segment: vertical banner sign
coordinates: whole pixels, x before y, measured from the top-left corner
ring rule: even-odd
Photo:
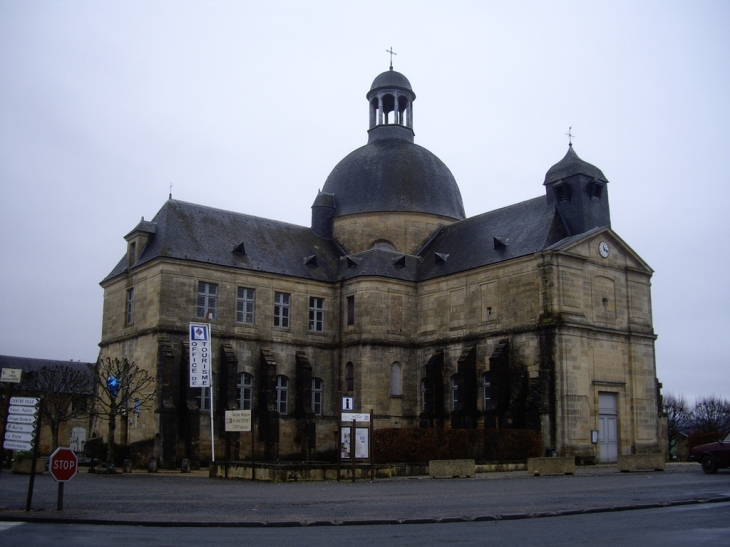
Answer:
[[[204,324],[190,323],[189,342],[190,387],[196,388],[205,387],[210,387],[211,369],[211,357],[210,324]]]

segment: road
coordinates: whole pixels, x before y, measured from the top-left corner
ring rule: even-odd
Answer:
[[[672,464],[663,472],[618,473],[613,466],[580,467],[574,476],[531,477],[524,472],[483,474],[473,479],[440,480],[424,478],[394,479],[356,482],[257,483],[209,479],[204,473],[139,473],[105,476],[81,473],[65,486],[64,511],[55,511],[57,485],[49,475],[37,476],[32,511],[23,511],[28,477],[3,473],[0,478],[0,546],[27,545],[155,545],[245,544],[294,546],[317,545],[545,545],[693,545],[730,545],[730,470],[706,476],[697,464]]]
[[[536,545],[541,547],[588,546],[632,547],[639,545],[643,547],[718,547],[730,544],[730,502],[668,508],[518,520],[440,524],[279,528],[201,527],[197,528],[81,525],[20,523],[2,530],[4,523],[0,523],[0,544],[6,547],[65,547],[116,547],[120,545],[195,547],[202,545],[229,546],[254,545],[258,547],[357,546],[361,545],[410,547],[437,546],[489,546],[522,547]]]

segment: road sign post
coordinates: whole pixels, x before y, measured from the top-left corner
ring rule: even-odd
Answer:
[[[74,477],[77,472],[78,466],[78,458],[70,448],[58,447],[51,456],[49,460],[49,471],[58,484],[57,507],[57,511],[63,510],[63,491],[64,483],[69,481]]]

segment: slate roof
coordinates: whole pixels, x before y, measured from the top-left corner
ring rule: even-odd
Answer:
[[[45,366],[65,366],[86,373],[91,377],[91,374],[88,367],[89,363],[76,361],[40,359],[0,355],[0,368],[12,368],[21,369],[25,373],[39,370]]]
[[[333,194],[336,205],[335,216],[340,216],[368,212],[425,212],[459,220],[466,218],[461,195],[452,173],[442,161],[428,150],[404,138],[376,139],[368,144],[353,151],[337,164],[325,182],[322,192]]]
[[[402,74],[391,69],[378,75],[373,82],[369,93],[378,89],[385,88],[400,88],[412,91],[411,85],[408,79]]]
[[[545,196],[529,200],[479,215],[445,227],[419,253],[422,258],[418,279],[423,280],[439,277],[535,253],[565,237],[567,233],[553,207],[548,204]],[[448,255],[445,261],[437,259],[436,252],[443,256]]]
[[[132,269],[137,268],[160,257],[190,261],[246,270],[264,272],[326,282],[365,276],[379,276],[407,281],[417,281],[436,278],[527,255],[581,238],[586,234],[569,237],[553,207],[543,196],[467,219],[441,228],[416,256],[383,249],[373,249],[348,256],[334,241],[317,237],[310,228],[169,199],[151,222],[156,228]],[[110,280],[126,271],[126,255],[102,282]]]
[[[601,170],[595,166],[581,159],[570,145],[566,155],[559,162],[554,165],[547,171],[544,183],[546,185],[577,174],[583,174],[605,182],[608,182]]]
[[[156,225],[156,232],[150,238],[132,268],[138,267],[160,257],[192,261],[247,270],[261,271],[314,280],[331,281],[336,277],[340,253],[335,243],[318,237],[308,228],[291,224],[170,199],[163,206],[151,222]],[[122,259],[102,283],[126,271],[126,257]],[[310,258],[310,264],[305,264],[305,258]]]

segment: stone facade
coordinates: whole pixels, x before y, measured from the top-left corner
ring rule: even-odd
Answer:
[[[211,456],[210,418],[199,388],[188,388],[188,323],[210,320],[213,338],[215,452],[218,459],[265,458],[317,459],[334,453],[341,396],[354,396],[356,412],[374,412],[374,427],[512,428],[540,430],[546,452],[597,460],[658,451],[658,400],[650,290],[652,271],[610,227],[605,176],[598,169],[580,160],[572,149],[546,176],[544,197],[464,220],[461,199],[450,172],[424,148],[413,148],[411,127],[376,125],[370,129],[369,144],[338,164],[314,204],[311,229],[170,200],[152,221],[142,221],[127,237],[128,253],[102,283],[104,294],[101,357],[125,356],[156,375],[156,407],[142,411],[128,435],[131,441],[155,438],[155,455],[168,467],[187,457],[195,465]],[[224,434],[223,411],[243,407],[253,408],[256,433]],[[375,176],[392,172],[399,199],[372,199],[356,188],[359,183],[384,186]],[[400,202],[421,179],[426,196]],[[603,427],[614,428],[615,439],[606,446]],[[390,75],[376,79],[386,93]],[[394,82],[401,91],[407,80],[401,74]]]

